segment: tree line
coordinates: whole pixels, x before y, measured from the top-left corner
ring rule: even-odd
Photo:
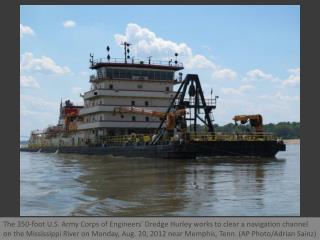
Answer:
[[[263,127],[263,131],[265,132],[272,133],[278,137],[280,137],[284,139],[296,139],[300,138],[300,122],[281,122],[274,124],[275,123],[264,124]],[[217,132],[221,132],[231,134],[236,132],[241,133],[245,133],[249,131],[254,133],[254,128],[250,127],[251,126],[247,124],[245,125],[240,125],[236,126],[233,122],[222,126],[217,125],[219,124],[214,124],[215,131]],[[201,132],[202,131],[207,131],[207,128],[203,125],[197,125],[197,130]]]

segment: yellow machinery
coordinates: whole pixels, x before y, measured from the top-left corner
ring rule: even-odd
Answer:
[[[166,119],[166,129],[170,131],[177,127],[178,124],[181,124],[181,130],[184,131],[186,130],[186,126],[185,121],[186,112],[185,108],[177,110],[173,112],[169,112],[167,113],[149,110],[143,108],[131,107],[115,107],[114,110],[114,114],[118,113],[122,114],[123,113],[133,113],[145,115],[150,116],[159,117],[160,119],[161,120]]]
[[[237,115],[233,117],[233,121],[234,119],[236,126],[238,121],[240,121],[241,124],[244,124],[250,121],[250,125],[255,128],[256,133],[262,133],[263,131],[263,119],[261,115],[259,114],[255,114],[257,115]]]
[[[68,131],[76,131],[78,126],[79,122],[82,122],[83,118],[78,115],[78,113],[72,112],[70,113],[65,114],[65,130]]]

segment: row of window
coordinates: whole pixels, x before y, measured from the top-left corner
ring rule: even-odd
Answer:
[[[92,102],[91,102],[91,106],[100,105],[102,105],[102,101],[101,99],[98,103]],[[144,104],[144,106],[149,106],[149,102],[147,101],[145,101]],[[135,101],[131,101],[131,106],[135,106],[136,102],[135,104]],[[90,105],[88,102],[87,104],[86,102],[85,107],[89,107]]]
[[[94,85],[93,88],[91,86],[91,90],[102,89],[101,85]],[[114,85],[113,84],[109,84],[108,88],[111,90],[114,89]],[[143,84],[137,84],[137,88],[139,89],[143,89]],[[165,89],[165,91],[170,91],[170,87],[168,86],[166,86]]]
[[[173,72],[165,71],[156,71],[138,70],[118,69],[103,68],[99,68],[97,71],[98,78],[104,78],[102,77],[113,78],[119,78],[134,79],[155,80],[173,80],[174,78],[174,74]]]
[[[92,117],[90,122],[90,118],[87,118],[86,121],[87,123],[92,122],[95,122],[96,120],[94,116],[93,119]],[[145,118],[146,123],[147,122],[151,121],[150,120],[150,119],[147,115]],[[131,117],[132,121],[136,121],[136,117],[134,116]],[[103,121],[103,117],[101,115],[99,120],[102,121]],[[123,116],[120,117],[123,118]]]

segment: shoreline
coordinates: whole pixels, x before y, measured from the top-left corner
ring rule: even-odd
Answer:
[[[287,144],[300,144],[300,139],[283,139],[284,143]]]

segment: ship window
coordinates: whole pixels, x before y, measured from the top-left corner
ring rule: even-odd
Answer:
[[[101,117],[100,115],[100,121],[104,120],[103,119],[102,115]]]
[[[121,78],[125,78],[126,76],[125,77],[125,72],[123,70],[119,70],[119,77]]]
[[[134,70],[133,73],[133,75],[139,77],[140,75],[140,71],[136,70]]]
[[[119,78],[120,72],[119,70],[115,69],[113,72],[113,77],[115,78]]]
[[[103,77],[103,74],[101,69],[99,69],[98,68],[97,73],[99,79]]]
[[[94,95],[97,95],[97,92],[94,92]],[[96,85],[95,88],[96,90]]]
[[[137,88],[142,89],[143,87],[143,85],[142,84],[138,84],[137,87]]]
[[[132,121],[136,121],[136,117],[134,116],[132,116]]]
[[[112,69],[107,69],[106,72],[106,76],[109,78],[113,77],[112,76]]]
[[[148,71],[142,71],[141,74],[143,77],[144,78],[148,78]]]
[[[161,80],[165,80],[166,76],[166,72],[160,72],[160,78]]]
[[[170,89],[167,85],[166,90],[167,91],[171,90]]]
[[[160,79],[160,73],[161,72],[157,71],[155,73],[155,79],[158,80]]]
[[[99,104],[102,105],[102,101],[100,99]]]
[[[109,87],[109,89],[113,89],[113,84],[110,84]]]
[[[148,101],[145,101],[145,106],[148,106],[149,105]]]
[[[131,106],[135,106],[135,101],[131,101]]]
[[[148,71],[148,78],[152,80],[154,80],[154,71]]]
[[[131,71],[127,70],[122,71],[124,72],[124,77],[127,78],[131,78]]]
[[[147,115],[145,118],[146,122],[149,122],[149,117]]]

